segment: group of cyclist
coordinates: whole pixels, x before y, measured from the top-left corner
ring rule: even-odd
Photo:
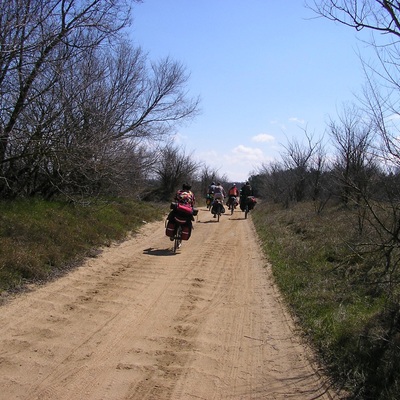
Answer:
[[[241,205],[246,203],[248,196],[253,196],[253,191],[251,186],[247,180],[240,190],[237,187],[235,183],[233,183],[229,190],[226,192],[220,182],[213,182],[209,185],[207,193],[207,197],[212,199],[214,201],[218,200],[223,203],[226,197],[228,197],[226,204],[229,209],[240,203]],[[196,201],[195,196],[191,189],[191,185],[184,183],[181,189],[177,191],[174,200],[178,203],[185,204],[194,207]],[[235,200],[238,201],[235,204]]]
[[[213,181],[208,188],[207,197],[214,201],[219,200],[223,202],[226,197],[228,197],[226,204],[228,208],[235,207],[240,203],[242,212],[247,201],[248,196],[253,196],[253,191],[251,186],[247,180],[240,190],[239,189],[234,182],[226,194],[225,190],[219,181],[216,185]]]
[[[178,249],[182,240],[188,240],[191,235],[192,227],[193,215],[197,215],[197,209],[195,209],[196,199],[190,184],[184,183],[181,189],[176,192],[173,203],[171,203],[171,211],[167,218],[166,225],[166,234],[170,237],[171,241],[175,240],[179,237]],[[253,191],[248,181],[239,190],[234,182],[227,193],[220,182],[213,182],[209,185],[207,193],[208,199],[212,199],[211,207],[211,211],[215,214],[212,207],[218,203],[225,213],[223,206],[225,198],[228,196],[226,204],[233,213],[234,208],[239,204],[242,211],[246,211],[247,218],[247,209],[248,199],[253,198]],[[177,230],[179,226],[181,230],[181,234],[177,235]],[[177,248],[174,245],[174,250]]]

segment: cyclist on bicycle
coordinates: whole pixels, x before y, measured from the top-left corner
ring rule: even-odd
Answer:
[[[193,192],[191,191],[191,187],[188,183],[184,183],[181,189],[177,191],[175,197],[175,201],[182,204],[189,205],[193,208],[195,204],[195,196]]]
[[[245,209],[246,205],[248,196],[252,196],[253,195],[253,191],[251,186],[247,180],[244,185],[241,187],[240,192],[240,208],[243,212]]]
[[[237,188],[235,183],[234,182],[232,186],[228,191],[228,198],[227,202],[228,208],[229,209],[232,207],[230,206],[235,204],[235,199],[237,203],[237,197],[239,197],[239,193],[240,195],[238,188]]]

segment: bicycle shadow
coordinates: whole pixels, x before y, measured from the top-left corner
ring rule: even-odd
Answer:
[[[145,254],[153,256],[170,256],[175,254],[173,253],[171,253],[171,248],[163,249],[159,249],[151,248],[152,247],[143,250],[143,254]]]

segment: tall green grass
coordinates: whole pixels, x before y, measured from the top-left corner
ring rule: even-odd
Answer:
[[[271,263],[274,277],[290,309],[296,317],[306,336],[314,345],[338,386],[344,387],[349,393],[348,398],[356,399],[393,400],[399,398],[400,367],[400,333],[396,333],[396,319],[393,314],[397,309],[387,292],[368,279],[365,266],[371,263],[369,259],[358,256],[349,245],[358,239],[357,224],[351,211],[337,207],[326,208],[323,213],[317,214],[312,204],[298,204],[288,209],[265,203],[257,206],[253,213],[253,220],[264,247],[265,252]]]
[[[151,221],[161,218],[163,211],[162,207],[152,204],[122,199],[94,203],[85,206],[61,202],[49,202],[38,200],[22,200],[0,203],[0,292],[6,290],[15,290],[22,287],[26,282],[44,280],[57,273],[81,261],[86,256],[94,255],[99,247],[109,244],[113,241],[124,239],[131,232],[135,232],[144,221]]]

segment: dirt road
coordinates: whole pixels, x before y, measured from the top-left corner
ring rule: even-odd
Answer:
[[[204,207],[199,213],[191,239],[185,243],[177,254],[171,253],[172,242],[164,235],[164,222],[147,224],[133,239],[106,249],[101,255],[56,281],[19,296],[0,308],[0,399],[102,400],[167,399],[180,400],[221,399],[333,399],[333,395],[326,392],[326,382],[312,364],[309,350],[303,346],[297,336],[292,322],[282,304],[256,240],[251,218],[245,221],[243,212],[236,211],[233,216],[224,215],[218,224]]]

